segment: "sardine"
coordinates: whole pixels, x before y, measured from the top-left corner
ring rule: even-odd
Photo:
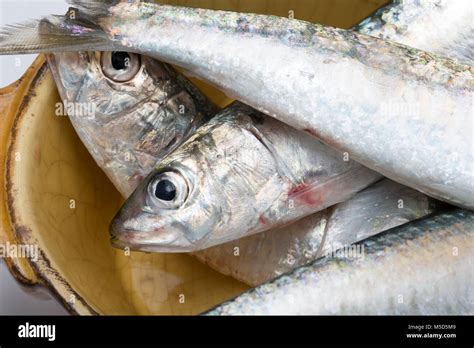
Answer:
[[[361,192],[351,199],[294,223],[289,226],[253,235],[221,246],[210,248],[194,254],[200,260],[220,272],[231,276],[252,286],[256,286],[275,278],[280,275],[307,264],[332,252],[392,228],[428,215],[439,209],[443,206],[437,201],[426,196],[419,192],[389,180],[385,179]]]
[[[394,180],[437,198],[465,207],[474,208],[474,155],[473,126],[474,68],[433,54],[354,32],[280,17],[160,5],[138,1],[109,2],[70,0],[82,14],[82,20],[51,21],[45,25],[43,38],[68,35],[90,40],[91,45],[147,54],[168,63],[179,65],[195,75],[207,80],[227,92],[230,96],[317,138],[341,152],[348,152],[354,160]],[[466,11],[460,11],[459,17],[449,19],[463,22],[452,29],[472,32],[473,23]],[[443,8],[469,8],[469,0],[459,1],[440,1],[437,6]],[[2,45],[4,53],[17,46],[7,39]],[[27,35],[22,50],[34,46]]]
[[[101,167],[124,197],[128,197],[149,173],[154,165],[180,145],[217,112],[217,108],[208,100],[201,93],[190,81],[167,65],[148,57],[126,52],[69,52],[48,55],[48,61],[63,102],[62,111],[66,111],[79,136],[100,167]]]
[[[378,315],[413,314],[423,315],[474,314],[474,213],[462,210],[454,210],[435,215],[394,229],[371,238],[357,245],[351,257],[343,252],[334,254],[318,261],[307,267],[300,268],[271,282],[249,291],[207,313],[211,315],[244,315],[267,314],[276,315],[299,314],[363,314]]]
[[[211,247],[290,223],[338,203],[343,202],[381,178],[379,174],[368,169],[353,161],[345,154],[340,153],[317,141],[309,135],[303,133],[236,101],[212,119],[185,143],[162,161],[129,198],[112,222],[110,229],[114,246],[154,252],[191,252]]]

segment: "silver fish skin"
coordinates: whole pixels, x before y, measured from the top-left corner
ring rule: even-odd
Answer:
[[[342,254],[318,260],[310,266],[300,268],[271,282],[258,287],[210,311],[207,315],[254,315],[325,314],[412,315],[473,315],[474,308],[474,213],[464,210],[455,210],[438,214],[394,229],[362,242],[359,247],[362,257],[356,258],[344,258]]]
[[[269,281],[281,275],[311,262],[332,252],[382,232],[433,213],[441,208],[443,204],[417,191],[389,180],[384,179],[356,195],[347,201],[318,213],[309,216],[286,227],[264,232],[234,241],[224,245],[207,249],[194,254],[196,258],[222,273],[233,277],[251,286],[256,286]]]
[[[97,163],[101,167],[124,197],[128,197],[158,162],[180,145],[200,126],[206,122],[217,112],[217,108],[211,104],[191,82],[167,65],[148,57],[126,52],[69,52],[48,55],[48,62],[51,69],[63,103],[63,112],[66,111],[81,139]],[[127,66],[113,66],[112,59],[116,60],[115,64],[127,63]]]
[[[463,207],[474,208],[474,155],[473,126],[474,68],[422,51],[354,32],[280,17],[159,5],[137,1],[118,3],[110,7],[100,1],[70,1],[94,20],[97,37],[107,36],[110,44],[152,56],[166,62],[178,65],[224,90],[232,97],[315,137],[342,152],[349,152],[353,159],[387,177],[437,198]],[[466,32],[470,32],[474,24],[468,20]],[[451,1],[445,1],[442,6],[450,6]],[[468,9],[468,0],[462,5]]]
[[[472,23],[474,16],[474,7],[471,1],[429,0],[395,0],[387,4],[353,29],[363,34],[374,36],[438,54],[455,59],[463,63],[471,65],[474,58],[474,27]]]
[[[129,247],[135,250],[157,252],[192,252],[207,248],[287,224],[346,200],[382,178],[379,174],[368,169],[303,133],[236,101],[202,127],[185,143],[162,161],[129,198],[113,220],[110,230],[113,244],[118,247]]]

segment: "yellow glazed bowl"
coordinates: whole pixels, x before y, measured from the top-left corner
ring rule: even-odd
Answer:
[[[84,315],[97,314],[115,315],[170,314],[198,314],[247,290],[245,285],[214,271],[185,254],[164,254],[126,253],[112,248],[109,243],[108,224],[122,202],[122,198],[94,162],[75,133],[67,117],[55,116],[55,105],[60,101],[54,82],[42,56],[39,57],[21,79],[0,91],[0,243],[38,245],[39,258],[35,261],[19,258],[7,258],[6,262],[15,278],[26,284],[47,286],[71,313]],[[286,16],[294,14],[295,18],[346,28],[350,27],[370,14],[387,1],[383,0],[175,0],[162,3]],[[199,81],[194,82],[213,100],[223,107],[231,101],[221,93]]]

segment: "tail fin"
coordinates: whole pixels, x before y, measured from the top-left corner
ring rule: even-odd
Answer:
[[[107,37],[101,28],[98,24],[99,18],[107,15],[106,10],[108,6],[101,2],[102,6],[98,7],[99,1],[72,1],[79,5],[81,9],[74,8],[70,8],[65,16],[49,16],[40,20],[34,20],[21,24],[10,25],[0,29],[0,55],[15,54],[44,53],[50,53],[70,51],[91,51],[96,50],[109,51],[114,49],[114,45]]]

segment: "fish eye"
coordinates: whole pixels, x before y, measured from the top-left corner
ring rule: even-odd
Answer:
[[[100,60],[101,68],[105,76],[116,82],[125,82],[129,81],[134,78],[139,71],[141,66],[141,60],[139,55],[133,53],[118,51],[112,52],[102,52]]]
[[[161,180],[156,184],[155,191],[155,197],[161,200],[168,201],[173,201],[176,196],[176,187],[171,181],[164,179],[165,180]]]
[[[175,209],[180,207],[185,201],[188,195],[188,191],[189,191],[187,182],[182,175],[176,172],[171,171],[169,172],[161,173],[154,178],[150,183],[148,187],[148,195],[151,199],[152,206],[162,209]]]

